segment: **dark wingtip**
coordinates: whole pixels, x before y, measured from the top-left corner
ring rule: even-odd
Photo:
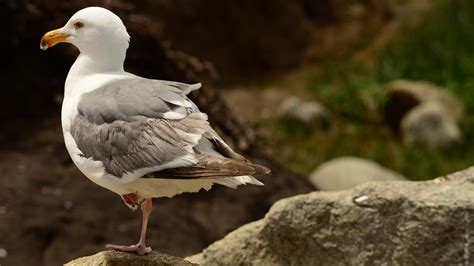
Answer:
[[[271,174],[271,170],[268,168],[264,166],[256,164],[253,164],[253,166],[256,172],[255,174]]]

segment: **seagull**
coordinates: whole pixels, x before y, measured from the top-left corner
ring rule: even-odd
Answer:
[[[187,192],[197,192],[202,189],[209,190],[214,183],[233,188],[243,184],[264,185],[251,175],[271,173],[268,168],[251,162],[231,149],[209,124],[207,116],[186,96],[191,92],[200,88],[201,84],[188,84],[171,81],[148,79],[124,71],[124,62],[129,45],[130,37],[121,19],[109,10],[99,7],[89,7],[76,12],[63,27],[46,33],[40,41],[40,48],[45,50],[59,43],[69,43],[77,47],[80,53],[70,69],[66,79],[61,114],[61,119],[65,145],[72,160],[77,167],[85,176],[98,185],[118,194],[126,205],[133,210],[141,207],[143,218],[139,243],[129,246],[107,244],[105,248],[144,255],[153,251],[145,243],[148,220],[152,207],[152,198],[170,197]]]

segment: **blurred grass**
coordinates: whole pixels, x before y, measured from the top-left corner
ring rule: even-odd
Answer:
[[[378,54],[374,65],[361,65],[338,63],[327,64],[307,81],[306,89],[334,113],[334,126],[328,130],[322,130],[315,128],[307,128],[292,121],[278,123],[273,131],[276,142],[291,146],[292,151],[279,157],[301,174],[308,174],[320,164],[330,159],[342,156],[359,156],[373,160],[414,180],[423,180],[449,173],[474,165],[474,119],[472,115],[474,111],[474,0],[442,0],[437,2],[433,8],[420,23],[405,27],[393,42]],[[363,99],[368,97],[380,103],[384,101],[382,91],[383,85],[392,80],[399,78],[430,81],[456,93],[467,107],[465,119],[461,122],[461,128],[464,135],[462,144],[448,149],[428,150],[421,147],[404,147],[387,127],[372,120]]]

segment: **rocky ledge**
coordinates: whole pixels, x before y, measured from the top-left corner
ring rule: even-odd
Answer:
[[[121,265],[126,266],[175,266],[173,265],[182,266],[191,266],[196,264],[191,263],[180,258],[160,253],[155,251],[149,254],[144,256],[140,256],[128,253],[119,252],[115,251],[103,251],[91,256],[84,257],[77,259],[65,264],[65,266],[83,266],[87,265],[102,266],[117,266]]]
[[[284,199],[275,203],[264,219],[243,226],[211,245],[201,253],[188,258],[189,261],[205,265],[376,265],[474,265],[474,167],[466,170],[430,181],[420,182],[401,181],[368,183],[350,190],[335,192],[316,192]]]
[[[241,227],[205,249],[202,253],[183,259],[155,252],[145,256],[109,251],[105,251],[89,257],[82,257],[65,265],[71,266],[78,265],[194,265],[188,261],[204,265],[474,265],[474,167],[426,182],[392,181],[367,183],[350,190],[331,192],[316,192],[280,200],[274,205],[264,218]]]

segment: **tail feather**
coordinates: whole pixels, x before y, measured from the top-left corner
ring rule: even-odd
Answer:
[[[241,185],[250,184],[254,185],[263,186],[264,184],[254,177],[252,176],[237,176],[233,177],[230,177],[218,179],[214,182],[218,184],[226,186],[232,188],[237,188],[237,186]]]
[[[212,157],[207,155],[201,155],[197,158],[199,162],[195,165],[187,167],[181,167],[169,169],[165,169],[151,174],[147,177],[177,179],[191,179],[204,178],[208,179],[232,177],[238,177],[262,174],[270,174],[270,169],[260,165],[245,161],[233,159]],[[252,183],[250,179],[241,178],[246,183]]]

